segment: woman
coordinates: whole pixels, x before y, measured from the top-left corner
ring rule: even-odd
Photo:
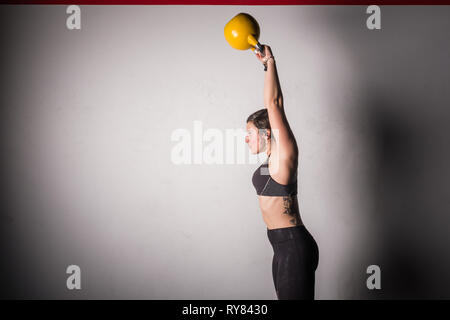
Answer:
[[[253,155],[264,151],[269,158],[254,172],[252,180],[258,196],[263,218],[267,226],[267,234],[274,251],[272,266],[273,280],[278,299],[314,299],[315,270],[317,269],[319,253],[317,244],[303,224],[300,216],[297,195],[297,181],[298,149],[296,141],[288,123],[284,110],[283,99],[273,55],[269,46],[263,45],[265,58],[255,49],[258,60],[262,62],[266,68],[264,87],[264,108],[250,115],[247,120],[247,132],[246,141]]]

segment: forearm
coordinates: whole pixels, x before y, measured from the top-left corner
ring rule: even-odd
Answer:
[[[283,104],[283,100],[282,93],[278,76],[276,66],[274,59],[269,59],[267,62],[267,71],[265,72],[264,91],[264,103],[265,107],[268,107],[274,105],[281,107]]]

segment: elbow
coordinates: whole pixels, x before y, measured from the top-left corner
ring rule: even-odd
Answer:
[[[283,98],[281,94],[280,96],[275,99],[274,102],[278,107],[283,107]]]
[[[270,102],[266,103],[267,107],[272,107],[283,108],[283,100],[282,96],[281,96],[274,99],[269,100],[269,101]]]

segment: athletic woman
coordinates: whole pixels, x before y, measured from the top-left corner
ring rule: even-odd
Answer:
[[[284,110],[283,99],[274,59],[270,46],[263,45],[265,56],[261,56],[260,52],[255,50],[256,55],[266,68],[264,84],[264,104],[265,108],[255,112],[248,117],[246,126],[248,134],[245,139],[253,155],[265,151],[268,159],[254,172],[252,181],[259,199],[259,203],[264,222],[267,226],[267,234],[274,251],[272,266],[273,281],[278,299],[314,299],[315,271],[318,265],[319,253],[317,243],[302,222],[300,215],[297,196],[297,183],[298,149],[296,141],[288,123]]]

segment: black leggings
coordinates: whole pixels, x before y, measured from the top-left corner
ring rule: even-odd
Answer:
[[[315,270],[317,269],[319,258],[319,250],[316,242],[312,236],[304,226],[289,227],[276,229],[267,229],[268,238],[273,248],[274,252],[272,267],[274,286],[279,300],[306,299],[314,300]]]

